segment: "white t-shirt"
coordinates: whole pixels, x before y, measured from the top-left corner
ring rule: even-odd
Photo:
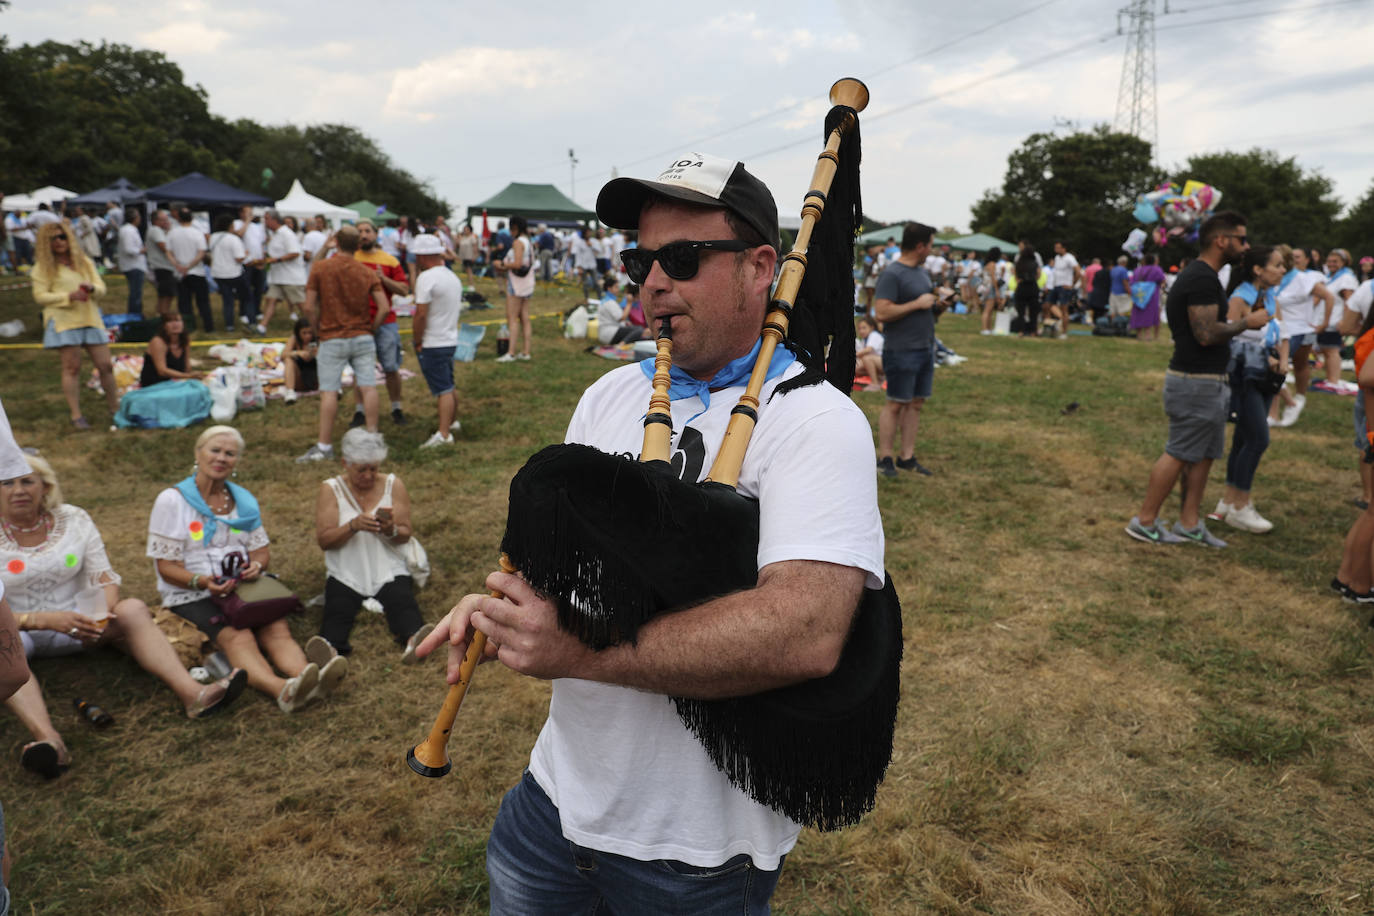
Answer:
[[[232,279],[242,275],[242,263],[246,256],[246,247],[242,239],[231,232],[220,232],[213,235],[210,240],[209,247],[211,266],[211,275],[216,279]]]
[[[35,241],[35,235],[29,227],[29,222],[24,219],[17,213],[9,213],[5,218],[7,233],[13,238],[24,240],[31,242]]]
[[[966,279],[972,278],[978,275],[982,269],[982,264],[976,258],[968,258],[960,262],[959,269],[960,276]]]
[[[1293,277],[1277,294],[1277,302],[1282,315],[1281,327],[1284,338],[1310,333],[1317,330],[1312,323],[1321,316],[1316,315],[1312,294],[1314,287],[1325,278],[1319,271],[1308,270],[1297,272]]]
[[[315,255],[323,245],[326,239],[325,233],[312,229],[304,235],[301,241],[301,248],[304,255],[308,254],[310,263],[314,261]]]
[[[218,521],[213,536],[195,539],[191,527],[192,523],[203,524],[202,517],[175,488],[166,488],[158,495],[150,516],[146,554],[155,561],[161,559],[178,562],[191,573],[210,578],[222,573],[222,558],[236,551],[241,551],[246,559],[249,552],[267,546],[269,542],[264,526],[260,525],[250,532],[234,531],[227,523],[233,516],[216,516]],[[164,606],[172,607],[209,597],[208,589],[191,590],[168,582],[157,574],[154,562],[158,590]]]
[[[1053,260],[1052,281],[1054,287],[1073,287],[1075,270],[1079,265],[1072,253],[1066,253],[1062,255],[1056,255]]]
[[[881,356],[883,350],[884,338],[882,334],[876,330],[871,332],[866,338],[856,339],[856,351],[866,348],[871,348],[875,354]]]
[[[601,345],[609,345],[618,329],[624,310],[618,301],[613,296],[603,296],[597,311],[598,327],[598,338]]]
[[[941,255],[932,254],[928,255],[924,263],[924,267],[933,279],[937,279],[942,278],[949,262]]]
[[[288,261],[278,261],[269,265],[267,280],[268,284],[286,286],[304,286],[307,279],[307,267],[300,256]],[[267,239],[266,254],[273,258],[280,258],[293,253],[300,255],[301,245],[295,234],[287,226],[283,225]]]
[[[531,755],[530,772],[558,809],[563,837],[581,845],[642,860],[672,859],[707,868],[745,852],[759,869],[772,870],[794,845],[801,827],[780,813],[759,804],[731,784],[680,720],[669,696],[577,679],[556,679],[553,684],[549,715]],[[861,409],[830,384],[817,384],[769,401],[777,383],[802,371],[796,363],[763,387],[758,424],[741,470],[738,491],[761,502],[758,567],[786,560],[818,560],[866,570],[868,588],[882,586],[884,538],[877,506],[872,431]],[[636,364],[609,371],[583,394],[568,428],[567,441],[588,444],[611,453],[636,457],[643,445],[643,416],[652,386]],[[674,463],[690,481],[704,477],[713,461],[731,412],[744,388],[740,385],[712,393],[708,410],[696,396],[673,401]]]
[[[125,223],[119,227],[118,236],[117,259],[118,266],[121,272],[126,272],[136,270],[147,271],[148,263],[143,251],[144,242],[135,225]]]
[[[441,264],[422,271],[416,279],[415,303],[428,306],[422,347],[427,348],[455,347],[458,342],[458,325],[463,305],[462,283],[449,267]]]
[[[1348,290],[1353,294],[1360,284],[1353,272],[1348,269],[1338,278],[1325,280],[1327,289],[1335,296],[1329,326],[1331,330],[1338,329],[1346,306],[1340,292]]]
[[[33,230],[37,230],[46,224],[60,222],[60,218],[50,210],[38,210],[29,214],[28,223]]]
[[[208,250],[205,236],[191,226],[177,225],[168,232],[166,240],[167,251],[176,262],[183,266],[188,265],[197,255]]]
[[[261,222],[250,222],[245,226],[242,220],[235,220],[233,228],[236,233],[241,230],[248,261],[260,261],[264,256],[263,246],[265,241],[266,231]]]
[[[399,255],[400,234],[397,228],[388,226],[378,230],[378,245],[385,251],[395,257]]]
[[[146,253],[149,266],[152,270],[166,270],[170,271],[174,269],[163,250],[168,245],[168,232],[157,225],[149,225],[146,236]]]
[[[1366,280],[1357,288],[1345,305],[1346,308],[1354,311],[1360,315],[1362,321],[1367,318],[1371,304],[1374,303],[1374,280]]]

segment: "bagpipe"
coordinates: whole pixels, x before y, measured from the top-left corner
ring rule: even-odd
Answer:
[[[851,269],[854,237],[862,218],[858,189],[858,114],[868,103],[868,90],[859,80],[841,79],[831,87],[825,138],[802,209],[802,223],[790,252],[785,256],[762,329],[759,354],[704,482],[681,481],[669,465],[672,425],[669,393],[672,340],[669,319],[661,324],[642,452],[638,462],[573,443],[549,446],[534,455],[513,479],[500,568],[515,572],[557,604],[559,625],[595,650],[635,640],[638,627],[661,614],[682,610],[758,584],[759,503],[735,490],[746,450],[757,421],[762,390],[775,349],[785,341],[807,369],[774,392],[829,380],[848,394],[854,370]],[[823,677],[764,692],[718,700],[672,697],[678,715],[730,782],[758,802],[802,823],[827,831],[854,823],[871,808],[891,755],[899,694],[902,645],[901,609],[889,576],[881,589],[865,589],[835,671]],[[411,769],[434,778],[449,772],[447,739],[487,640],[480,631],[475,634],[429,737],[406,755]]]

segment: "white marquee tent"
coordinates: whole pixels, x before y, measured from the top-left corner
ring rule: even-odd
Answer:
[[[336,228],[344,220],[356,221],[359,217],[358,211],[332,204],[306,192],[298,178],[293,183],[286,197],[276,202],[275,208],[284,216],[309,217],[322,215]]]
[[[47,203],[51,206],[62,200],[78,196],[76,192],[53,186],[46,186],[25,194],[6,194],[3,203],[3,209],[7,211],[29,211],[36,210],[41,203]]]

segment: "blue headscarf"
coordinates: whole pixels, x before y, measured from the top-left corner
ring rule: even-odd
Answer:
[[[703,413],[710,405],[710,391],[745,384],[750,376],[761,347],[761,336],[748,353],[728,363],[708,381],[698,380],[674,364],[670,369],[670,381],[669,400],[674,401],[695,396],[700,398],[703,404]],[[797,358],[790,350],[780,345],[774,349],[765,380],[775,379]],[[639,366],[646,378],[652,380],[655,369],[653,358],[639,361]],[[695,419],[700,413],[687,420]]]
[[[230,528],[237,531],[252,531],[261,525],[259,504],[249,491],[234,483],[226,481],[228,491],[235,503],[237,516],[226,521]],[[175,488],[195,511],[203,517],[204,536],[207,543],[212,539],[217,528],[218,521],[213,511],[197,488],[194,474],[177,483]]]

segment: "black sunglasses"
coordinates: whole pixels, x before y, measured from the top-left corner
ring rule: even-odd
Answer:
[[[752,246],[738,239],[673,242],[658,249],[633,248],[621,251],[621,258],[627,274],[633,283],[641,285],[647,280],[655,260],[659,262],[665,274],[673,280],[684,281],[696,276],[699,266],[699,252],[703,250],[737,252],[746,250]]]

